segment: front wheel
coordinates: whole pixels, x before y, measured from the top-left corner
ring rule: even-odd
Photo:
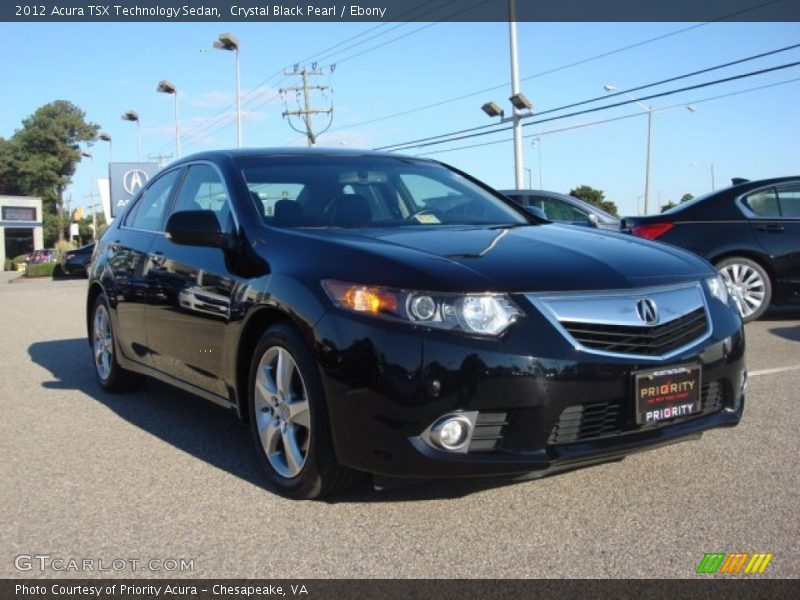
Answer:
[[[322,384],[315,359],[302,338],[289,326],[277,325],[267,329],[258,343],[251,362],[249,390],[250,423],[260,461],[270,483],[282,495],[297,499],[312,499],[343,491],[357,481],[359,474],[338,464],[334,453]]]
[[[716,266],[727,286],[730,294],[737,306],[744,322],[749,322],[759,319],[769,307],[772,295],[771,282],[769,276],[760,264],[750,259],[742,257],[731,257],[718,262]]]

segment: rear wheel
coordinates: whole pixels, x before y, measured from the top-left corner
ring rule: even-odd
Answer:
[[[260,461],[270,483],[281,494],[294,499],[312,499],[343,491],[357,481],[361,474],[339,465],[334,453],[322,384],[314,358],[301,337],[287,325],[276,325],[266,331],[257,345],[251,364],[249,387],[250,423]]]
[[[769,276],[762,266],[750,259],[742,257],[731,257],[718,262],[716,266],[727,286],[730,294],[736,304],[744,322],[756,320],[762,316],[769,307],[772,295],[772,288]]]
[[[144,380],[143,376],[124,369],[118,364],[116,357],[116,347],[108,303],[105,294],[100,293],[95,300],[92,311],[91,328],[92,353],[96,377],[101,386],[106,390],[112,392],[120,392],[131,391],[140,387]]]

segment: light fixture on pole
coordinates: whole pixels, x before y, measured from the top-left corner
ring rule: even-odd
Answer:
[[[214,48],[235,52],[235,72],[236,94],[237,133],[237,147],[242,147],[241,120],[241,105],[240,88],[239,43],[237,39],[229,33],[222,33],[218,36],[218,40],[213,43]]]
[[[141,162],[141,145],[140,124],[140,120],[139,116],[137,112],[133,110],[129,110],[121,115],[122,120],[136,122],[137,148],[137,162]]]
[[[488,116],[493,118],[498,116],[502,118],[504,117],[504,110],[500,106],[493,102],[486,102],[481,108]]]
[[[174,95],[175,103],[174,107],[175,117],[175,134],[176,158],[180,158],[181,154],[180,147],[179,111],[178,104],[178,90],[174,84],[167,80],[161,80],[156,88],[156,92]]]
[[[102,141],[108,142],[109,146],[109,155],[108,162],[111,163],[112,161],[112,139],[110,135],[106,132],[100,132],[97,137]]]

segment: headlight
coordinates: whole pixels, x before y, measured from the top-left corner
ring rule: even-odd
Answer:
[[[449,294],[409,291],[328,280],[324,280],[322,285],[327,294],[338,307],[357,313],[370,315],[438,329],[459,331],[478,335],[499,336],[523,314],[505,294]]]
[[[729,295],[727,287],[721,276],[717,275],[706,279],[706,284],[711,296],[720,300],[723,304],[728,305],[729,303]]]

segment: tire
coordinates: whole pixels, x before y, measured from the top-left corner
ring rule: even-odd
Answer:
[[[750,259],[742,257],[729,257],[719,262],[715,265],[726,284],[730,294],[737,306],[744,322],[749,322],[759,319],[769,307],[772,297],[772,285],[769,275],[761,265]]]
[[[92,310],[91,327],[90,337],[95,375],[102,388],[110,392],[125,392],[137,390],[145,380],[143,376],[124,369],[118,363],[116,357],[116,346],[108,303],[104,293],[100,293],[95,300]]]
[[[261,337],[252,356],[248,388],[251,430],[260,462],[272,488],[282,495],[294,499],[314,499],[345,491],[357,482],[361,474],[338,464],[334,452],[322,383],[316,361],[301,336],[291,327],[281,324],[269,328]]]

